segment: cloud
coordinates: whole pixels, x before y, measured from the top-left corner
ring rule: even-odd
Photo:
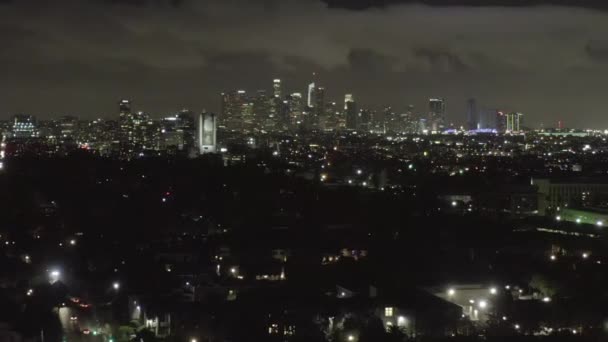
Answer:
[[[608,3],[603,0],[580,0],[576,1],[570,0],[321,0],[331,8],[342,8],[354,10],[364,10],[372,8],[383,8],[394,5],[415,4],[420,4],[439,7],[465,6],[470,7],[529,7],[547,5],[574,7],[579,7],[604,10],[608,9]]]
[[[257,89],[269,86],[274,77],[282,78],[289,91],[302,91],[312,72],[317,72],[328,93],[328,98],[340,98],[346,91],[354,93],[362,106],[392,105],[397,109],[411,103],[424,113],[428,96],[442,96],[448,99],[451,116],[456,120],[465,112],[466,99],[474,96],[482,106],[507,107],[530,113],[527,122],[540,122],[560,113],[565,117],[581,112],[581,123],[608,122],[601,110],[603,82],[600,75],[608,71],[604,34],[608,29],[608,12],[557,7],[435,7],[393,2],[375,2],[388,7],[356,11],[335,7],[330,9],[319,0],[183,0],[178,2],[167,0],[88,0],[15,0],[0,10],[0,63],[12,66],[0,77],[0,116],[20,110],[38,114],[66,112],[90,117],[115,112],[115,98],[133,97],[134,101],[157,115],[183,107],[219,109],[218,92],[235,88]]]

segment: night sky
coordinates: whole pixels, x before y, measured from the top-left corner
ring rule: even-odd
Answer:
[[[467,98],[475,97],[481,107],[525,112],[528,125],[553,127],[560,118],[570,127],[608,128],[605,104],[608,91],[608,5],[606,1],[440,0],[416,1],[380,0],[107,0],[0,0],[0,120],[19,112],[46,118],[69,114],[84,118],[117,117],[117,101],[124,97],[132,99],[135,108],[159,117],[182,108],[219,110],[219,92],[241,87],[252,92],[260,88],[271,89],[272,78],[282,78],[287,91],[303,93],[313,71],[328,90],[329,97],[341,101],[345,92],[353,93],[360,105],[374,107],[390,103],[398,112],[410,104],[425,112],[427,97],[446,97],[449,121],[464,124]],[[560,6],[575,2],[578,7]]]

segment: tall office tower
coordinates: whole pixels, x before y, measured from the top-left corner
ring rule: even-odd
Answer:
[[[291,93],[287,98],[287,100],[289,123],[290,128],[294,128],[302,123],[303,107],[303,101],[301,93]]]
[[[479,124],[479,114],[477,108],[476,101],[474,98],[470,98],[467,102],[467,129],[470,130],[474,130],[480,128],[481,128]]]
[[[522,130],[523,126],[523,115],[524,114],[520,113],[513,112],[506,115],[506,131],[509,132],[519,132]]]
[[[324,113],[322,118],[323,122],[323,128],[327,130],[333,130],[339,128],[340,110],[336,102],[329,102],[324,105],[325,108]]]
[[[131,104],[129,100],[124,99],[119,102],[119,112],[121,117],[125,115],[131,114]]]
[[[346,128],[352,130],[356,130],[358,127],[358,115],[357,110],[356,103],[352,94],[345,94],[345,110],[346,124]]]
[[[34,138],[39,136],[39,132],[37,128],[36,119],[33,115],[28,115],[18,114],[13,117],[11,131],[12,137],[17,138]]]
[[[216,118],[215,114],[204,111],[199,115],[198,126],[198,134],[199,154],[214,153],[216,152],[217,141],[215,140],[217,139]]]
[[[369,131],[370,129],[370,125],[372,117],[372,111],[369,109],[360,109],[357,116],[357,129],[360,130],[365,131]]]
[[[255,127],[263,129],[269,126],[269,122],[271,118],[271,113],[272,109],[270,100],[266,94],[266,90],[258,90],[256,97],[253,100],[253,114]]]
[[[119,119],[118,121],[119,129],[117,133],[117,139],[120,143],[122,147],[129,143],[130,139],[129,134],[130,128],[132,125],[133,117],[131,107],[131,101],[124,99],[119,102]]]
[[[221,106],[220,127],[230,130],[242,130],[245,124],[245,120],[247,119],[251,121],[250,117],[244,118],[250,113],[245,113],[243,112],[249,108],[249,102],[245,90],[237,90],[221,94],[222,101]]]
[[[429,98],[429,113],[428,122],[430,126],[431,131],[438,131],[442,130],[445,126],[445,103],[444,99],[440,98]]]
[[[496,111],[495,115],[495,119],[496,125],[495,123],[495,128],[498,133],[504,133],[507,129],[507,116],[501,111]]]
[[[325,113],[324,106],[325,108],[325,88],[321,87],[316,87],[313,93],[314,102],[313,103],[315,110],[316,115],[319,116],[323,116]]]
[[[315,103],[314,97],[316,86],[314,82],[313,82],[308,85],[308,89],[307,106],[311,108],[315,107],[314,106],[314,101]]]
[[[183,150],[187,151],[196,147],[196,123],[194,114],[191,110],[183,109],[176,116],[175,128],[179,131],[183,132]]]
[[[273,82],[273,96],[276,97],[280,98],[281,96],[282,91],[281,90],[281,80],[279,79],[274,79]]]
[[[348,109],[347,108],[347,103],[350,102],[354,102],[354,98],[352,94],[345,94],[344,103],[344,110]]]

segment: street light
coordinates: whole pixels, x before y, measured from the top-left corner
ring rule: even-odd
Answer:
[[[487,307],[487,302],[484,300],[480,300],[478,304],[479,306],[479,308],[483,309]]]
[[[197,339],[195,338],[191,338],[190,342],[197,342]]]
[[[454,296],[455,294],[455,289],[451,288],[449,289],[448,290],[448,295],[450,296]]]
[[[494,287],[493,287],[489,289],[490,293],[490,294],[495,295],[497,294],[497,289]]]
[[[119,282],[114,282],[112,285],[114,290],[119,290],[120,286]]]
[[[541,300],[546,303],[551,302],[551,298],[549,297],[545,297]]]
[[[350,342],[354,341],[355,339],[355,338],[351,333],[349,336],[348,334],[347,340]]]

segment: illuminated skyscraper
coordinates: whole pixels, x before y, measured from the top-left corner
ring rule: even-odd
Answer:
[[[274,79],[273,82],[273,96],[276,97],[280,98],[281,96],[281,80],[279,79]]]
[[[307,106],[311,108],[313,108],[315,104],[314,96],[315,94],[316,86],[314,82],[308,85],[308,89]]]
[[[199,115],[198,126],[198,134],[199,154],[214,153],[216,152],[217,139],[216,118],[215,114],[204,111]]]
[[[354,102],[354,98],[352,94],[345,94],[344,103],[344,110],[348,109],[347,108],[347,103],[350,102]]]
[[[358,116],[356,103],[352,94],[345,94],[345,107],[346,127],[347,129],[356,130],[358,127]]]
[[[439,131],[443,129],[445,125],[445,103],[444,99],[440,98],[429,98],[429,113],[428,122],[430,126],[431,131]]]
[[[289,124],[291,128],[294,128],[302,123],[303,104],[302,93],[293,93],[287,97],[287,102],[289,117]]]
[[[242,130],[245,124],[245,121],[252,121],[252,109],[247,97],[245,90],[238,90],[220,94],[222,98],[220,121],[220,126],[229,130]]]
[[[522,130],[523,126],[523,115],[524,114],[520,113],[513,112],[506,115],[506,131],[509,132],[519,132]]]

